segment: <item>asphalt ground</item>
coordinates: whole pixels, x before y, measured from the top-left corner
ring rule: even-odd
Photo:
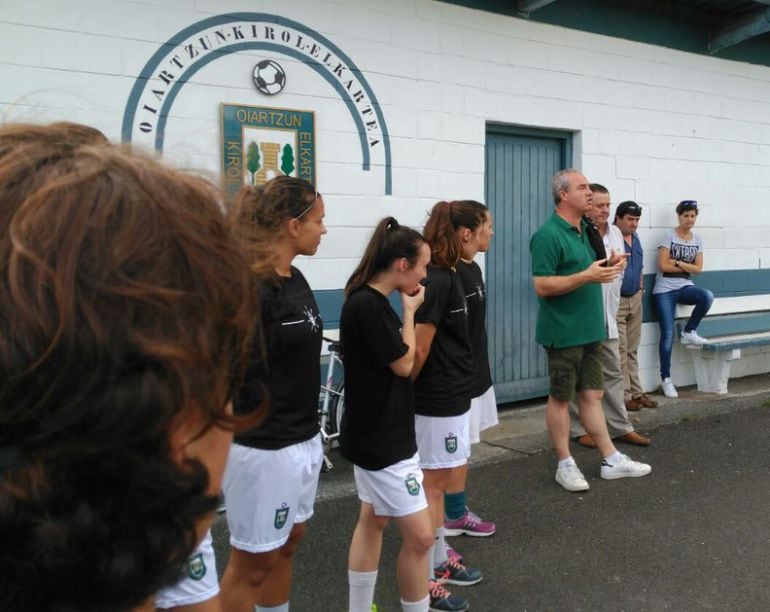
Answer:
[[[474,611],[553,610],[577,611],[670,610],[769,610],[770,504],[768,437],[770,430],[770,375],[730,381],[731,395],[717,396],[683,389],[679,401],[662,400],[660,408],[633,414],[639,430],[651,436],[654,444],[646,449],[620,445],[621,451],[653,466],[652,474],[644,478],[601,481],[597,452],[573,444],[573,454],[592,487],[587,493],[569,493],[554,482],[555,461],[545,432],[541,402],[502,413],[501,423],[475,449],[468,486],[469,503],[475,512],[497,523],[497,533],[490,538],[450,537],[449,542],[465,556],[467,564],[483,569],[485,580],[472,587],[450,587],[468,599]],[[296,557],[291,607],[294,612],[347,610],[347,553],[359,506],[352,484],[351,468],[337,456],[333,471],[322,475],[315,515]],[[375,598],[380,612],[400,611],[394,566],[400,539],[394,525],[386,533]],[[226,525],[221,514],[213,530],[220,573],[228,555]]]

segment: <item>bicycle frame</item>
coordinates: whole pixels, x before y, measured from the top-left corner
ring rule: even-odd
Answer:
[[[327,451],[339,436],[338,423],[330,421],[332,405],[339,406],[341,400],[344,396],[344,391],[340,391],[334,388],[335,369],[343,364],[340,358],[340,342],[324,337],[329,344],[329,361],[327,366],[326,383],[320,387],[322,400],[319,407],[319,421],[320,431],[324,448],[324,472],[333,469],[333,463],[329,460]]]

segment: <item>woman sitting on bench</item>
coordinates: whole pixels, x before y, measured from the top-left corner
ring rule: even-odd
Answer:
[[[677,303],[681,303],[695,306],[680,338],[681,344],[689,348],[697,349],[702,347],[705,340],[697,334],[696,330],[700,322],[710,309],[713,301],[713,294],[708,290],[695,286],[690,275],[701,273],[703,266],[703,245],[701,237],[692,230],[698,215],[698,202],[693,200],[683,200],[676,207],[679,223],[677,227],[669,231],[658,246],[658,269],[653,290],[653,299],[660,327],[659,353],[662,391],[667,398],[678,398],[678,393],[670,378],[671,357],[673,342],[675,311]]]

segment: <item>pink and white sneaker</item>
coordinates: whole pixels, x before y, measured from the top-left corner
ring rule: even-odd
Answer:
[[[476,537],[487,537],[493,535],[496,529],[495,523],[483,520],[477,515],[472,512],[466,506],[466,513],[458,519],[452,520],[445,520],[444,527],[445,536],[453,536],[466,535]]]
[[[444,544],[444,548],[448,558],[452,559],[456,559],[458,562],[463,563],[463,555],[457,551],[452,547],[445,541]]]

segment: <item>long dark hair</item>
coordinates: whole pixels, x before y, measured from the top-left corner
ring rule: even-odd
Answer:
[[[459,228],[467,228],[474,232],[485,220],[488,213],[486,206],[474,200],[462,200],[460,201],[441,201],[434,205],[424,229],[424,236],[431,248],[431,264],[444,269],[453,269],[462,256],[462,243],[455,233]]]
[[[420,233],[408,227],[401,226],[394,217],[386,217],[377,224],[360,263],[350,277],[345,287],[345,293],[346,297],[365,285],[379,274],[387,270],[396,259],[406,258],[411,266],[415,266],[420,247],[425,241]]]

